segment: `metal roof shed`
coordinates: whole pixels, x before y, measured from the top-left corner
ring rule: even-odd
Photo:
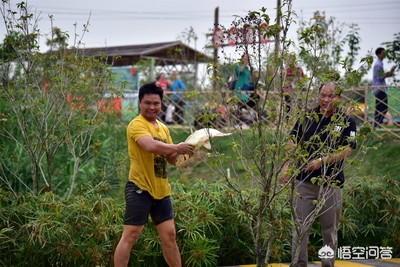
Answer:
[[[177,64],[182,66],[180,72],[196,72],[196,65],[199,63],[207,63],[212,62],[212,58],[199,51],[196,50],[185,44],[180,41],[173,41],[171,42],[154,43],[146,44],[132,45],[91,48],[82,48],[77,50],[83,55],[88,56],[104,57],[107,59],[107,63],[113,66],[126,66],[133,65],[142,59],[150,59],[154,60],[154,65],[163,67],[165,72],[168,73],[176,69]]]
[[[154,43],[147,44],[131,45],[106,47],[86,48],[79,49],[79,52],[88,56],[104,56],[108,58],[108,63],[114,66],[122,66],[131,65],[143,58],[154,58],[157,65],[181,64],[190,63],[207,63],[212,61],[212,58],[199,51],[198,51],[179,41],[174,41],[170,42]]]

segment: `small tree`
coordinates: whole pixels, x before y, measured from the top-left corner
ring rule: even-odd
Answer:
[[[389,61],[394,63],[397,64],[397,65],[399,69],[400,63],[400,32],[395,34],[394,33],[393,39],[392,41],[388,41],[383,43],[383,44],[385,47],[385,54]]]
[[[255,113],[250,129],[244,129],[237,125],[238,135],[233,144],[234,155],[229,156],[232,160],[227,173],[225,165],[220,171],[229,186],[234,189],[241,204],[241,211],[247,214],[249,218],[249,227],[254,244],[253,252],[258,266],[263,266],[269,262],[272,251],[277,238],[275,229],[290,229],[292,226],[282,224],[284,217],[290,215],[291,206],[294,196],[294,181],[299,168],[304,168],[306,163],[317,156],[307,153],[299,147],[294,149],[287,145],[289,140],[289,132],[296,121],[308,115],[313,116],[317,114],[309,114],[308,110],[313,104],[317,92],[316,88],[321,82],[337,80],[341,77],[337,71],[341,56],[340,44],[328,29],[328,25],[323,17],[315,16],[315,23],[303,27],[299,33],[300,43],[300,57],[306,65],[309,75],[299,80],[293,97],[299,100],[300,105],[294,105],[290,113],[287,113],[284,86],[286,78],[285,66],[294,58],[289,52],[293,41],[287,38],[287,32],[294,19],[290,0],[289,0],[282,3],[280,20],[274,24],[270,24],[270,19],[265,8],[258,11],[250,11],[246,17],[237,17],[230,28],[222,31],[228,35],[233,31],[240,41],[236,41],[236,52],[246,55],[249,59],[249,67],[255,88],[255,104],[251,111]],[[330,196],[328,191],[324,191],[321,183],[321,203],[317,203],[312,217],[303,224],[293,223],[298,234],[293,247],[298,257],[298,246],[307,231],[317,217],[324,203]],[[288,182],[282,184],[279,179],[289,162],[301,161],[300,165],[293,166],[288,170],[289,178]],[[278,51],[271,51],[269,42],[260,41],[279,35],[280,46]],[[320,140],[321,153],[335,153],[329,149],[331,144]],[[250,201],[246,187],[252,187],[251,193],[256,195],[256,202]],[[246,101],[238,100],[232,104],[228,105],[228,110],[238,104],[245,106]],[[343,116],[337,116],[336,121],[344,127]],[[238,90],[234,92],[240,98],[245,92]],[[233,124],[238,123],[237,118],[233,118]],[[289,196],[285,201],[285,191]],[[296,255],[292,263],[297,262]],[[346,85],[341,82],[341,89]],[[334,129],[329,129],[334,135]]]
[[[359,35],[359,31],[360,29],[357,24],[352,23],[350,26],[349,32],[347,34],[344,40],[345,41],[347,42],[348,46],[348,51],[347,56],[345,60],[347,60],[350,67],[352,67],[358,55],[358,50],[359,52],[360,47],[359,45],[361,40]]]
[[[247,214],[249,218],[249,228],[254,244],[253,251],[258,266],[264,266],[269,262],[274,243],[277,237],[275,229],[288,227],[288,225],[282,225],[282,216],[289,214],[289,210],[281,203],[281,194],[285,188],[279,185],[279,174],[284,162],[284,150],[286,145],[287,137],[284,132],[287,124],[283,101],[284,97],[282,86],[284,78],[283,69],[283,63],[291,41],[286,38],[289,27],[293,20],[291,1],[283,1],[281,20],[272,25],[267,10],[263,8],[259,11],[250,11],[246,17],[237,17],[229,29],[223,32],[235,32],[236,39],[236,52],[249,57],[249,65],[253,83],[256,89],[255,105],[253,109],[254,117],[251,128],[247,130],[239,128],[238,137],[233,143],[234,159],[229,167],[230,172],[225,172],[226,166],[221,171],[230,187],[234,189],[241,204],[241,211]],[[279,35],[281,47],[277,54],[271,52],[269,39]],[[233,109],[236,105],[247,104],[239,99],[245,92],[235,91],[238,99],[231,104]],[[253,186],[251,193],[256,195],[256,202],[251,201],[247,190],[243,186]],[[233,118],[233,124],[238,123],[237,118]]]
[[[104,63],[94,58],[86,58],[80,55],[78,49],[67,49],[68,35],[57,28],[53,28],[52,38],[47,42],[51,48],[50,52],[43,54],[39,52],[38,40],[39,32],[34,15],[29,12],[26,2],[18,2],[16,12],[11,6],[10,1],[3,1],[0,9],[7,32],[6,36],[0,48],[3,51],[0,66],[2,80],[0,94],[1,112],[6,119],[2,121],[2,126],[0,131],[2,152],[4,151],[0,164],[3,171],[0,175],[4,184],[13,190],[19,191],[21,185],[37,194],[44,190],[59,190],[69,197],[74,190],[79,173],[90,158],[91,142],[94,130],[101,124],[103,116],[99,116],[97,105],[97,100],[101,98],[106,90],[112,89],[109,83],[111,76]],[[69,179],[65,179],[64,172],[69,175]],[[65,156],[68,152],[72,157]],[[11,158],[6,155],[16,155]]]

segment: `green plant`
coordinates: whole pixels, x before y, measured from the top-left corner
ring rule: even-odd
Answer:
[[[109,115],[100,113],[97,104],[106,91],[117,91],[111,84],[111,74],[106,65],[101,59],[84,57],[75,49],[67,49],[68,35],[57,28],[52,29],[54,33],[48,42],[51,46],[51,50],[45,54],[39,53],[38,40],[39,32],[33,16],[25,2],[18,3],[16,12],[8,1],[2,1],[1,12],[7,33],[0,47],[3,53],[0,63],[1,80],[0,111],[2,116],[0,133],[1,139],[0,143],[1,151],[0,172],[2,184],[15,191],[32,191],[36,194],[51,190],[64,193],[65,197],[71,197],[83,173],[89,173],[89,166],[92,161],[95,130],[105,124]]]

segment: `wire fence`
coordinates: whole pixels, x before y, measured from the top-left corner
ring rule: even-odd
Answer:
[[[399,126],[400,122],[400,87],[394,86],[383,87],[379,88],[371,86],[361,86],[359,87],[350,89],[345,91],[343,95],[346,100],[350,101],[353,105],[355,109],[352,114],[358,119],[368,123],[375,124],[379,124],[376,126]],[[385,100],[375,97],[379,91],[385,92],[387,96],[387,103]],[[383,112],[376,109],[376,105],[382,105],[387,106],[387,112],[383,111]],[[384,118],[382,122],[375,122],[375,118],[379,115],[383,116]]]
[[[168,124],[177,124],[197,127],[205,123],[217,128],[223,127],[248,126],[257,121],[265,120],[274,118],[273,114],[267,114],[267,109],[270,113],[274,108],[277,112],[281,109],[280,105],[284,105],[283,109],[289,117],[292,112],[297,112],[294,106],[300,108],[304,108],[305,97],[303,92],[289,96],[280,94],[276,92],[264,93],[257,93],[254,91],[189,91],[182,93],[178,93],[170,92],[164,95],[164,104],[161,119]],[[373,124],[376,116],[376,104],[383,103],[384,101],[375,97],[373,88],[370,86],[363,86],[355,88],[345,89],[342,95],[350,106],[349,113],[356,118],[360,122]],[[400,87],[388,87],[386,91],[388,99],[387,107],[388,113],[377,112],[384,116],[384,120],[377,126],[399,126],[400,122]],[[307,103],[307,109],[316,105],[316,90],[309,92]],[[265,114],[261,111],[257,109],[260,103],[265,102]]]
[[[289,129],[294,123],[292,119],[300,110],[309,109],[317,105],[318,93],[316,89],[308,92],[300,91],[287,95],[276,92],[268,92],[219,90],[215,91],[209,90],[199,91],[191,90],[182,92],[165,92],[160,119],[167,124],[188,127],[195,129],[210,127],[217,129],[243,129],[248,128],[255,123],[262,122],[269,123],[272,127],[278,123],[282,123]],[[354,117],[359,125],[366,123],[378,130],[383,130],[391,133],[395,136],[400,138],[400,87],[390,86],[385,89],[387,96],[387,114],[376,110],[376,104],[384,104],[385,101],[376,97],[372,86],[367,85],[344,90],[342,97],[346,102],[349,115]],[[124,120],[128,121],[138,113],[138,101],[137,94],[124,94],[122,105],[122,115]],[[379,124],[375,121],[378,114],[382,115],[383,119]]]

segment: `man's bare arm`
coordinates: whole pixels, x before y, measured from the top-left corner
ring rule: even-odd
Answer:
[[[168,157],[170,157],[175,154],[177,155],[180,154],[187,154],[192,155],[194,147],[193,146],[186,143],[172,144],[163,143],[163,142],[156,140],[149,136],[145,136],[143,137],[142,137],[137,140],[137,144],[145,151],[157,154]]]
[[[327,156],[316,159],[310,161],[305,168],[308,171],[313,171],[318,169],[322,167],[323,164],[333,164],[343,160],[350,156],[352,152],[352,148],[350,146],[346,146],[345,148],[340,151],[327,155]]]

